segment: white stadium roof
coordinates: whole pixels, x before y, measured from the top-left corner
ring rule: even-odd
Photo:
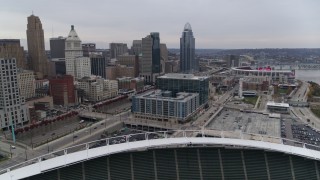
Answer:
[[[27,161],[28,163],[23,166],[19,166],[6,169],[4,174],[4,171],[0,171],[0,179],[9,179],[13,180],[18,179],[25,178],[55,169],[70,165],[79,162],[103,156],[124,152],[145,150],[150,148],[181,147],[192,144],[193,145],[213,145],[232,146],[248,148],[254,148],[263,150],[267,150],[286,153],[286,154],[290,154],[316,160],[320,160],[320,151],[313,150],[305,148],[286,145],[268,142],[243,139],[220,138],[204,137],[183,137],[168,138],[145,140],[133,142],[127,142],[119,144],[107,145],[91,149],[88,148],[88,144],[85,144],[87,149],[68,154],[68,149],[61,151],[65,153],[59,156],[50,158],[42,161],[42,157],[33,160]],[[55,152],[48,154],[52,156],[57,152]]]

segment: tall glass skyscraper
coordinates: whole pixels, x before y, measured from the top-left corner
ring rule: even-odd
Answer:
[[[182,36],[180,39],[180,71],[183,73],[191,73],[198,72],[199,70],[199,63],[195,58],[195,38],[194,38],[191,26],[189,23],[186,23],[183,31]]]
[[[152,73],[159,73],[161,72],[160,61],[160,42],[159,33],[157,32],[153,32],[150,34],[152,39],[153,39],[152,48]]]

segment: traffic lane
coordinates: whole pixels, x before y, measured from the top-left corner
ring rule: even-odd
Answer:
[[[47,140],[50,141],[66,134],[67,133],[69,133],[78,128],[81,128],[81,126],[85,126],[85,124],[79,124],[79,122],[78,121],[74,122],[74,123],[63,126],[60,127],[62,128],[56,129],[52,131],[45,132],[37,136],[33,136],[32,138],[33,144],[36,144],[47,141]]]
[[[78,139],[86,137],[90,137],[93,134],[98,130],[100,129],[104,130],[105,126],[107,126],[117,121],[117,119],[111,118],[110,120],[110,118],[105,121],[103,120],[91,125],[92,126],[88,127],[82,129],[78,131],[75,131],[67,135],[62,138],[58,139],[48,143],[46,144],[54,150],[66,148],[66,147],[71,146],[75,144],[79,141]],[[46,149],[44,144],[43,147],[40,149]],[[103,125],[100,124],[104,123],[103,124]],[[106,124],[106,125],[104,124],[105,122]]]

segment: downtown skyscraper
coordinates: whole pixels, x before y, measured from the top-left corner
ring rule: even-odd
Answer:
[[[48,63],[47,58],[45,53],[44,34],[41,21],[40,21],[39,17],[32,15],[28,17],[27,32],[26,30],[27,35],[28,51],[30,59],[29,65],[31,70],[32,70],[36,73],[37,77],[37,78],[41,79],[46,76],[48,75]]]
[[[66,70],[66,74],[71,75],[75,78],[78,79],[91,76],[91,69],[90,58],[88,57],[83,57],[83,52],[82,48],[81,41],[76,32],[73,25],[72,24],[71,29],[65,42],[65,52]]]
[[[15,58],[0,58],[0,68],[2,69],[0,75],[0,129],[6,128],[6,129],[12,126],[16,127],[17,124],[21,126],[25,123],[29,122],[29,118],[27,108],[25,104],[25,98],[20,95],[18,81],[17,76],[18,70]]]
[[[195,38],[194,38],[191,26],[189,23],[186,23],[184,27],[184,29],[182,33],[182,37],[180,39],[180,71],[183,73],[191,73],[198,72],[199,70],[199,63],[195,58]]]
[[[160,59],[161,61],[160,48],[160,36],[158,32],[151,32],[147,37],[143,38],[142,39],[142,58],[139,65],[140,72],[140,76],[145,78],[145,82],[148,84],[153,84],[156,82],[156,78],[161,75],[161,66]]]

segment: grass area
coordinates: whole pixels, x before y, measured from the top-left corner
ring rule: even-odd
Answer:
[[[320,117],[320,109],[316,108],[311,108],[311,110],[319,119]]]
[[[244,97],[244,99],[242,101],[245,103],[255,105],[258,98],[258,96],[254,96],[256,97]]]
[[[275,92],[275,93],[280,95],[283,94],[288,95],[293,91],[292,88],[282,89],[283,88],[278,88]]]
[[[320,85],[316,83],[312,82],[307,82],[310,84],[309,88],[310,90],[308,94],[308,95],[311,99],[312,96],[320,96]]]

